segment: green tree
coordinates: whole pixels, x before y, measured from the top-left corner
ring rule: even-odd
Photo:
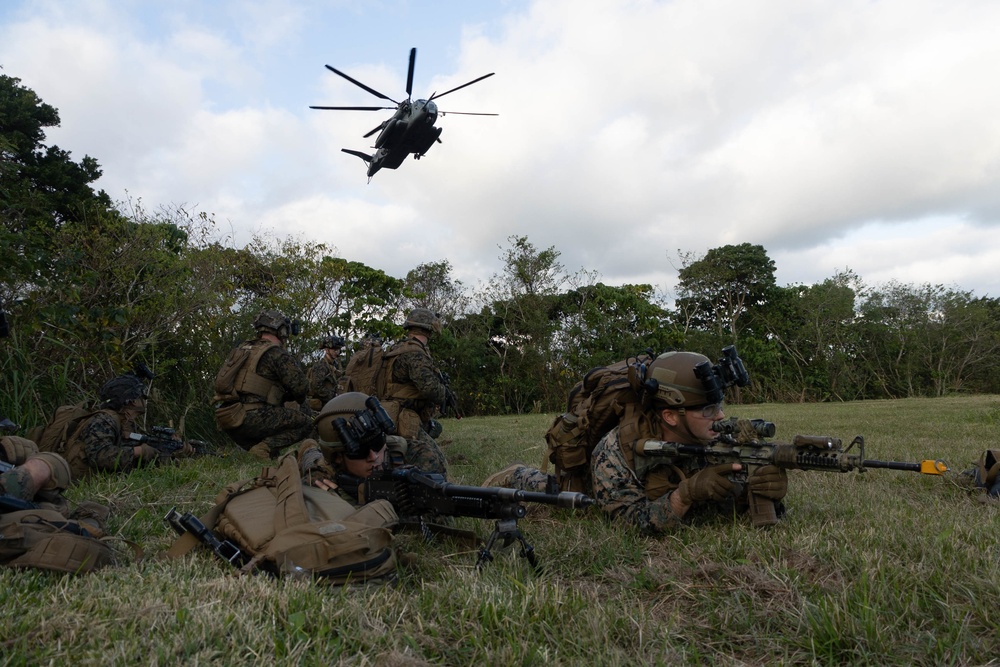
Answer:
[[[539,250],[525,237],[510,236],[500,258],[504,265],[501,273],[493,276],[478,297],[484,305],[478,321],[485,326],[486,345],[496,357],[496,383],[505,411],[520,413],[539,407],[543,402],[552,379],[549,363],[552,358],[553,335],[556,327],[555,298],[565,279],[562,265],[558,262],[559,252],[553,247]]]
[[[743,332],[750,329],[760,318],[760,311],[765,309],[775,287],[775,266],[763,246],[745,243],[710,249],[701,259],[695,259],[690,255],[683,257],[683,266],[679,272],[676,306],[679,321],[686,331],[691,328],[714,332],[720,339],[736,345]]]

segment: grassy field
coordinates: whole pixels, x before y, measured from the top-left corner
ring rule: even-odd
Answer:
[[[205,551],[171,563],[156,558],[173,540],[161,518],[171,506],[203,514],[224,483],[253,476],[260,466],[244,454],[230,449],[227,457],[183,461],[182,465],[92,481],[72,491],[73,498],[92,498],[113,507],[112,530],[143,545],[146,558],[81,578],[0,569],[0,664],[381,665],[552,665],[765,664],[977,665],[1000,661],[1000,505],[982,504],[962,478],[880,470],[840,474],[791,471],[787,520],[769,529],[754,529],[745,518],[721,519],[656,539],[608,522],[596,511],[576,512],[534,506],[521,524],[545,571],[536,575],[511,548],[480,572],[475,569],[476,550],[445,538],[426,544],[416,535],[399,535],[399,544],[416,558],[400,571],[397,585],[332,588],[307,581],[240,578]],[[834,404],[733,406],[726,415],[769,419],[778,425],[778,441],[799,434],[866,437],[868,459],[944,459],[956,472],[968,468],[1000,435],[1000,396]],[[443,438],[455,482],[474,484],[514,460],[538,464],[551,414],[516,417],[446,420]],[[465,518],[458,525],[488,535],[491,525]]]

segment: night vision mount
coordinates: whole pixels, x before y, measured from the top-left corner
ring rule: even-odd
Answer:
[[[734,346],[728,346],[722,349],[722,357],[717,364],[712,365],[707,360],[695,366],[694,371],[695,376],[702,382],[706,391],[706,402],[710,404],[721,403],[724,399],[724,390],[731,386],[743,387],[748,385],[750,381],[749,375]]]

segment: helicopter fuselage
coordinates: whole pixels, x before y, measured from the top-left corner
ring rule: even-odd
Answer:
[[[412,102],[405,101],[399,105],[392,118],[389,119],[375,141],[376,152],[372,157],[369,170],[369,177],[381,168],[397,169],[409,154],[413,154],[418,159],[423,156],[440,136],[442,128],[434,126],[439,112],[437,106],[433,101],[419,99]]]

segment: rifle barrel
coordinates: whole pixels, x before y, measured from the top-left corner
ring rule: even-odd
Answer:
[[[450,497],[488,498],[493,497],[503,501],[540,503],[569,508],[576,508],[590,506],[594,501],[582,493],[568,492],[561,492],[557,494],[551,494],[501,487],[487,487],[469,486],[446,483],[439,487],[445,496]]]
[[[947,464],[940,460],[925,460],[918,462],[901,462],[895,461],[863,460],[863,467],[868,468],[878,468],[917,472],[925,474],[940,475],[948,470]]]

